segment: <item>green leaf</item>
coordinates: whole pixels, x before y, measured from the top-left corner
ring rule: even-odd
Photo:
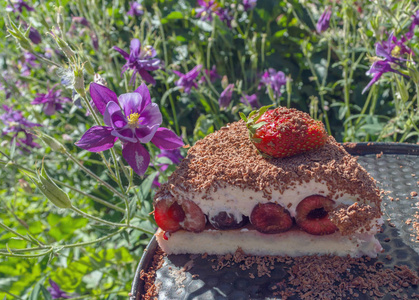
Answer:
[[[16,147],[16,140],[18,139],[14,138],[13,137],[12,142],[10,150],[10,158],[13,159],[15,153]]]
[[[151,190],[152,184],[154,179],[158,172],[157,170],[146,177],[142,183],[141,183],[139,191],[141,199],[143,200],[147,198]]]
[[[239,112],[240,118],[247,123],[247,117],[243,114],[245,113]]]
[[[35,285],[28,299],[29,300],[36,300],[41,298],[38,298],[40,293],[41,287],[41,283],[38,281]],[[42,281],[44,280],[43,278]]]
[[[52,297],[49,291],[42,285],[41,284],[40,289],[44,298],[44,300],[52,300]]]
[[[182,13],[178,11],[174,11],[169,14],[169,15],[164,18],[170,20],[178,19],[182,19],[184,18]]]

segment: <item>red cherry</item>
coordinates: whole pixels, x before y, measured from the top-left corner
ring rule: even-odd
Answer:
[[[154,209],[154,217],[156,222],[159,227],[165,231],[170,232],[174,232],[182,228],[180,224],[185,218],[185,213],[182,208],[177,202],[164,199],[157,202]]]
[[[315,235],[325,235],[332,234],[339,229],[332,223],[328,217],[328,213],[334,206],[335,202],[330,199],[320,195],[312,195],[305,198],[297,205],[296,212],[296,222],[299,226],[301,228],[308,233]]]
[[[250,217],[250,221],[253,225],[259,232],[266,233],[270,234],[283,232],[288,230],[293,226],[293,221],[289,213],[285,208],[278,204],[274,203],[263,203],[265,204],[258,203],[253,209]]]

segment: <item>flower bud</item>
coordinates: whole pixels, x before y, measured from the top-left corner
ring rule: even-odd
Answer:
[[[74,71],[74,88],[79,95],[83,97],[85,96],[85,89],[83,73],[83,69],[81,68],[75,68]]]
[[[75,61],[75,54],[74,52],[69,46],[66,42],[57,36],[54,36],[55,40],[56,40],[57,44],[62,51],[63,51],[67,58],[71,61]]]
[[[40,34],[35,28],[31,27],[30,26],[28,36],[31,41],[35,44],[38,44],[42,42],[42,38]]]
[[[61,189],[56,185],[46,172],[44,164],[42,164],[41,172],[38,171],[38,178],[30,177],[35,184],[46,197],[56,206],[60,208],[70,208],[72,205],[70,200],[67,194]]]
[[[86,59],[86,60],[83,66],[84,66],[84,68],[89,75],[95,76],[95,72],[93,67],[89,59]]]
[[[18,27],[11,21],[10,16],[9,19],[9,23],[11,27],[12,28],[8,27],[7,30],[16,40],[21,47],[22,48],[26,50],[31,51],[33,50],[31,46],[30,41],[27,37],[29,34],[29,29],[27,33],[22,33]]]
[[[64,145],[63,145],[58,141],[52,137],[39,131],[35,131],[35,134],[48,146],[54,151],[56,151],[62,153],[66,153],[67,151]]]

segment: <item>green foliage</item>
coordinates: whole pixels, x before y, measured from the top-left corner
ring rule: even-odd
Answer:
[[[230,122],[250,114],[254,108],[240,100],[246,95],[256,94],[261,106],[288,106],[309,112],[315,118],[324,122],[328,131],[340,142],[379,141],[418,143],[419,73],[415,61],[419,50],[417,33],[405,43],[415,54],[401,57],[408,60],[392,66],[400,73],[386,72],[365,94],[361,93],[372,78],[366,74],[372,62],[384,59],[375,57],[375,44],[386,41],[391,31],[399,39],[408,32],[416,7],[410,0],[362,1],[347,0],[336,2],[311,0],[259,1],[254,9],[244,11],[240,0],[219,1],[222,8],[231,10],[230,26],[216,15],[211,21],[197,18],[197,1],[142,1],[144,15],[129,16],[130,3],[126,1],[81,1],[26,1],[36,9],[7,12],[6,7],[14,1],[1,1],[0,36],[0,103],[20,112],[28,120],[41,126],[26,129],[40,147],[25,147],[23,131],[9,132],[6,122],[0,120],[2,135],[0,152],[0,299],[50,299],[50,278],[69,294],[92,299],[127,299],[138,262],[156,227],[150,212],[155,191],[154,178],[163,183],[176,167],[172,161],[159,156],[161,150],[153,145],[146,145],[151,157],[151,164],[144,177],[137,176],[122,158],[122,149],[120,141],[110,150],[93,154],[74,145],[90,127],[103,123],[103,118],[91,107],[89,89],[90,82],[104,83],[118,95],[134,91],[141,82],[140,76],[130,84],[132,69],[120,75],[126,60],[112,47],[116,46],[129,53],[130,40],[138,38],[143,46],[153,46],[163,67],[151,73],[157,84],[149,86],[152,102],[157,103],[163,116],[163,126],[172,130],[182,137],[185,144],[191,145]],[[207,73],[201,71],[199,85],[188,94],[175,83],[179,78],[173,71],[185,74],[198,64],[209,71],[214,65],[220,77],[212,81]],[[62,109],[47,116],[42,105],[31,105],[38,94],[44,94],[55,85],[71,102],[64,103]],[[270,68],[284,72],[288,79],[279,94],[272,87],[261,84],[261,75]],[[327,5],[332,5],[330,28],[321,33],[316,32],[316,22]],[[233,98],[226,108],[220,108],[218,101],[227,84],[234,84]],[[29,37],[29,25],[39,31],[42,41],[36,45]],[[180,151],[185,157],[186,148]]]

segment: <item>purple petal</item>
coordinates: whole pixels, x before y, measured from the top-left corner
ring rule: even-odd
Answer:
[[[179,76],[180,77],[184,76],[184,74],[178,71],[174,70],[173,69],[173,73]]]
[[[115,128],[116,129],[120,129],[124,127],[128,124],[128,120],[127,119],[122,112],[123,111],[117,111],[111,115],[111,126]]]
[[[93,101],[95,105],[101,114],[103,115],[105,111],[106,107],[107,104],[111,101],[118,103],[118,98],[115,92],[112,91],[108,88],[102,85],[95,83],[91,83],[90,86],[90,94]]]
[[[142,143],[146,143],[150,142],[154,135],[158,129],[160,125],[161,124],[156,124],[152,126],[142,126],[138,128],[135,129],[135,133],[138,140]]]
[[[123,146],[122,154],[124,158],[134,171],[137,175],[143,176],[147,169],[149,165],[150,161],[150,156],[146,149],[139,143],[124,143]]]
[[[145,106],[149,105],[151,103],[151,99],[149,91],[147,87],[143,82],[134,92],[139,93],[142,97],[143,100],[142,105],[143,106],[140,110],[142,111],[143,110]]]
[[[140,39],[132,39],[130,43],[130,55],[135,55],[133,56],[138,57],[141,50],[141,44],[139,40]]]
[[[155,85],[156,83],[155,79],[145,70],[144,69],[140,69],[139,71],[139,75],[140,74],[142,79],[147,82],[151,84]]]
[[[141,114],[142,110],[144,108],[142,96],[138,93],[127,93],[119,96],[119,102],[123,110],[125,115],[127,118],[133,113],[137,113]]]
[[[138,140],[137,139],[134,135],[134,131],[130,128],[126,127],[128,128],[124,128],[117,130],[112,131],[112,135],[117,137],[122,141],[124,142],[137,143]]]
[[[120,112],[121,110],[118,104],[113,101],[110,101],[106,106],[106,108],[104,114],[104,123],[108,126],[112,126],[112,123],[111,116],[119,111]],[[124,126],[119,126],[121,127],[125,126],[123,125]]]
[[[151,141],[151,142],[159,148],[162,149],[166,150],[170,150],[178,148],[183,146],[184,144],[181,138],[178,136],[172,131],[166,128],[162,127],[160,127],[155,134]]]
[[[49,103],[46,103],[43,109],[44,113],[49,116],[53,115],[55,113],[56,109],[56,104],[52,102],[47,102]]]
[[[139,121],[140,126],[144,125],[149,126],[160,125],[162,122],[162,115],[158,106],[156,103],[151,103],[151,104],[145,107],[140,116]]]
[[[117,51],[127,60],[129,59],[129,54],[123,50],[115,46],[112,48]]]
[[[74,143],[79,147],[85,150],[92,152],[99,152],[107,150],[113,147],[117,137],[112,136],[111,133],[113,129],[112,127],[98,126],[93,126],[87,131],[85,133],[78,142]]]

